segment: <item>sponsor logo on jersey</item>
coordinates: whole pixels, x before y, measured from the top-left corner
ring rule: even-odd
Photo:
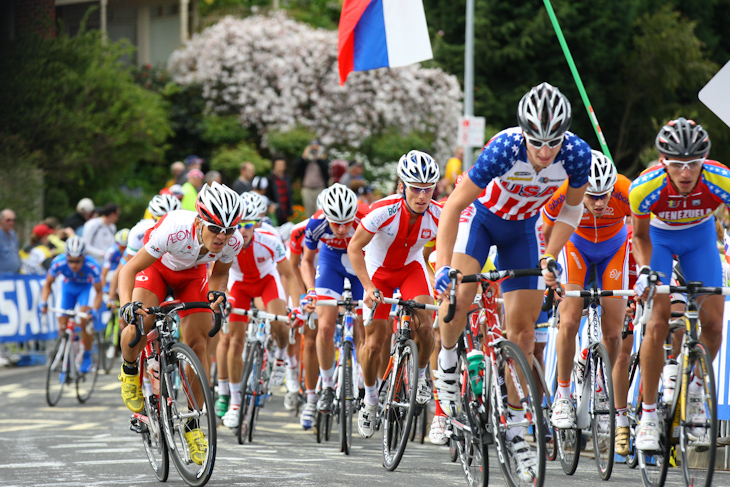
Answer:
[[[173,244],[183,240],[191,237],[191,231],[189,230],[181,230],[173,234],[168,235],[168,244]]]
[[[267,260],[266,259],[265,257],[257,257],[257,263],[263,263]]]
[[[622,273],[620,270],[616,269],[612,269],[609,275],[610,278],[615,280],[619,280],[619,277],[620,279]]]
[[[672,209],[679,207],[680,203],[680,201],[678,200],[669,200],[668,203],[669,208],[673,208]]]
[[[702,202],[700,199],[694,199],[696,200],[692,200],[691,204],[693,205],[691,206],[701,206]]]
[[[144,282],[149,280],[149,277],[146,276],[138,273],[135,279],[137,281]]]
[[[428,239],[426,238],[430,238],[432,233],[430,229],[423,229],[421,232],[421,238]]]

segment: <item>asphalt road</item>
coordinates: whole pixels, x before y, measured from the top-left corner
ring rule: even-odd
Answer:
[[[136,486],[158,484],[147,461],[140,437],[129,430],[129,413],[121,402],[116,375],[100,375],[93,396],[86,404],[78,404],[73,390],[66,390],[57,407],[48,407],[45,401],[45,368],[41,367],[0,368],[0,486]],[[400,465],[395,472],[388,472],[382,466],[379,432],[371,439],[353,438],[353,452],[349,457],[341,454],[335,440],[317,445],[312,431],[302,431],[297,418],[283,410],[283,388],[275,390],[275,396],[260,415],[254,443],[243,446],[237,444],[229,429],[221,426],[218,430],[218,453],[213,475],[208,485],[217,486],[375,487],[396,485],[400,487],[450,486],[465,487],[466,483],[460,464],[449,462],[448,448],[410,443]],[[546,485],[552,487],[601,485],[593,459],[583,456],[574,477],[564,475],[558,462],[548,462]],[[616,464],[610,483],[617,485],[641,485],[640,472]],[[505,486],[494,453],[490,452],[490,485]],[[714,486],[730,486],[730,472],[716,472]],[[669,472],[667,485],[684,485],[680,470]],[[172,467],[167,485],[174,486],[185,485]]]

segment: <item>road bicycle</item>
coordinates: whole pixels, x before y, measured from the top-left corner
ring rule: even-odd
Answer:
[[[98,345],[93,338],[93,321],[90,314],[78,311],[50,308],[49,312],[69,317],[64,332],[60,335],[48,357],[48,364],[46,382],[46,400],[49,406],[55,406],[61,398],[65,384],[75,384],[76,396],[80,403],[84,403],[90,398],[97,378],[99,367],[99,352]],[[92,336],[91,357],[91,367],[85,372],[81,371],[85,347],[77,324],[82,320],[88,320],[85,331]]]
[[[113,309],[110,311],[105,311],[104,315],[109,314],[109,318],[106,322],[102,329],[96,331],[96,338],[99,344],[100,367],[106,374],[110,373],[114,365],[115,360],[119,343],[120,332],[118,315]],[[115,306],[119,306],[118,300]]]
[[[166,482],[169,471],[169,456],[185,483],[193,487],[201,487],[207,483],[213,471],[217,448],[216,421],[213,398],[206,372],[196,354],[188,345],[178,342],[176,338],[176,314],[182,310],[211,310],[209,302],[195,302],[183,303],[176,300],[164,302],[159,306],[147,308],[146,312],[155,317],[154,326],[147,335],[147,341],[139,362],[139,374],[143,385],[144,411],[132,414],[130,429],[141,435],[148,459],[158,480]],[[185,434],[198,429],[207,441],[204,458],[197,464],[191,456]],[[208,334],[212,338],[221,327],[222,314],[213,312],[214,325]],[[136,335],[129,345],[132,349],[142,339],[141,318],[135,326]],[[197,400],[194,393],[197,388],[201,391],[201,401]]]
[[[267,399],[270,395],[270,378],[273,365],[273,340],[270,335],[271,321],[277,321],[290,324],[290,317],[273,314],[254,308],[247,310],[236,308],[231,308],[232,313],[250,318],[247,328],[246,337],[243,353],[244,363],[241,387],[241,408],[238,423],[234,431],[239,444],[243,444],[247,440],[252,443],[259,410],[264,407]]]
[[[487,457],[485,445],[494,442],[502,474],[510,486],[542,486],[544,481],[546,450],[541,398],[532,371],[524,354],[518,346],[504,337],[497,311],[497,287],[504,280],[510,278],[541,275],[541,269],[518,269],[514,270],[493,271],[463,276],[461,283],[476,282],[488,286],[483,293],[479,321],[485,321],[486,335],[483,346],[484,359],[478,368],[484,371],[483,387],[480,395],[470,388],[467,382],[468,375],[464,368],[464,357],[469,358],[465,348],[462,352],[462,393],[467,395],[462,404],[468,424],[459,424],[459,430],[470,434],[470,441],[464,440],[469,469],[464,468],[469,485],[487,485]],[[449,275],[451,282],[449,309],[444,322],[450,322],[455,312],[457,271],[451,271]],[[514,403],[521,405],[523,413],[516,416],[510,409],[508,386],[512,388],[512,394],[516,399]],[[529,427],[536,433],[534,446],[530,446],[523,439]],[[534,450],[534,462],[524,461],[531,456],[525,449]],[[473,466],[482,461],[480,476],[478,468]],[[470,364],[470,368],[475,368],[477,364]],[[509,443],[520,448],[515,450]],[[515,436],[508,440],[508,434]]]
[[[382,426],[383,432],[382,449],[383,465],[387,470],[394,471],[400,462],[404,453],[418,408],[424,407],[416,404],[419,367],[417,346],[410,334],[421,326],[415,311],[421,309],[437,312],[438,306],[431,304],[425,304],[410,300],[381,297],[381,303],[398,306],[396,316],[390,356],[382,383],[379,389],[379,398],[383,398],[383,402],[379,406],[375,424],[376,430]],[[369,325],[379,303],[375,303],[372,313],[364,325]]]

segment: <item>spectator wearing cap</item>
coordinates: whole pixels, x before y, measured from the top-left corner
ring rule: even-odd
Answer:
[[[314,139],[304,150],[302,155],[295,160],[294,181],[301,181],[301,193],[306,215],[310,216],[317,210],[316,203],[317,197],[326,186],[329,178],[329,162],[325,149],[319,139]]]
[[[182,186],[183,197],[181,201],[181,208],[188,210],[195,211],[195,203],[199,192],[203,185],[205,176],[200,169],[193,169],[188,172],[187,181]]]
[[[93,202],[90,198],[83,198],[76,204],[76,212],[68,217],[64,220],[63,227],[70,227],[74,232],[78,233],[78,231],[91,217],[95,209],[95,206]]]
[[[255,167],[252,162],[245,161],[247,162],[242,163],[239,169],[240,173],[239,177],[234,181],[231,187],[235,191],[240,195],[241,193],[252,191],[253,187],[251,183],[255,175]]]
[[[174,185],[182,173],[186,172],[186,167],[184,163],[180,161],[177,161],[171,164],[170,169],[172,178],[166,182],[165,188],[169,188]]]
[[[102,262],[107,249],[115,243],[116,223],[117,223],[122,209],[116,203],[108,203],[100,210],[100,216],[90,219],[84,226],[84,230],[82,238],[85,244],[87,254],[94,258],[98,264]]]
[[[189,155],[184,159],[185,169],[181,174],[179,174],[175,182],[183,186],[188,179],[189,172],[196,169],[198,170],[202,170],[202,165],[204,162],[204,160],[196,155]]]
[[[182,200],[184,193],[182,189],[182,186],[177,184],[173,184],[169,189],[169,193],[175,196],[178,200]]]
[[[49,268],[54,255],[49,239],[50,236],[54,234],[54,230],[48,225],[44,223],[40,223],[33,228],[29,242],[20,252],[21,264],[21,273],[32,275],[45,275]]]
[[[49,242],[48,246],[54,256],[63,253],[65,248],[65,240],[74,234],[67,228],[62,228],[57,218],[51,216],[46,218],[41,222],[49,227],[53,230],[53,233],[49,235]]]
[[[267,207],[266,216],[275,215],[277,204],[271,201],[267,195],[269,186],[269,181],[267,177],[261,176],[255,176],[252,181],[252,191],[260,195],[264,201]]]
[[[219,184],[223,184],[222,176],[220,172],[214,170],[210,170],[205,174],[204,183],[209,185],[213,182],[217,182]]]
[[[268,189],[266,195],[270,201],[274,202],[277,206],[275,214],[278,226],[286,223],[293,213],[292,208],[292,192],[290,180],[286,173],[287,167],[287,160],[282,156],[278,155],[273,157],[273,168],[268,180]]]
[[[363,180],[356,180],[351,183],[350,187],[358,196],[358,200],[363,203],[369,206],[375,201],[375,197],[374,188],[365,181]]]
[[[356,180],[362,180],[364,171],[364,164],[360,161],[354,160],[350,160],[348,167],[348,171],[340,177],[339,183],[344,185],[350,187],[352,182]]]
[[[19,243],[17,235],[14,229],[16,218],[15,213],[10,209],[5,209],[0,212],[0,274],[9,273],[15,274],[19,272],[21,264],[19,253]]]

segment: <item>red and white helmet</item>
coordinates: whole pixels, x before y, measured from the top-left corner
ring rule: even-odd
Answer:
[[[243,206],[239,195],[233,190],[224,185],[212,181],[201,188],[196,201],[196,211],[201,219],[210,223],[223,227],[233,227],[239,222],[242,214]]]

